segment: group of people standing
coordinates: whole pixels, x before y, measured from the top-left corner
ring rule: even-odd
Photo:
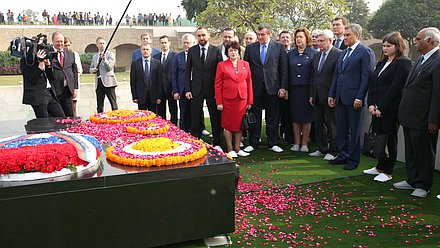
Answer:
[[[236,39],[234,30],[227,28],[222,31],[223,44],[215,46],[210,43],[210,34],[205,27],[196,28],[196,36],[186,33],[181,39],[183,51],[178,54],[170,50],[171,42],[166,34],[160,37],[160,50],[152,47],[152,36],[148,33],[141,34],[141,47],[133,52],[130,74],[130,83],[132,99],[139,109],[152,111],[166,119],[166,105],[171,117],[170,121],[199,139],[204,129],[203,106],[206,101],[212,129],[213,147],[222,151],[222,139],[225,140],[227,152],[231,157],[246,156],[259,147],[261,139],[263,109],[265,110],[266,132],[268,148],[275,153],[284,152],[279,145],[279,135],[292,144],[291,151],[309,152],[308,143],[313,121],[315,138],[318,149],[308,155],[323,158],[333,165],[342,164],[346,170],[356,169],[360,161],[365,108],[372,114],[372,126],[375,132],[387,134],[387,156],[379,159],[377,165],[363,173],[376,175],[374,181],[385,182],[391,180],[393,168],[397,158],[397,132],[400,124],[404,129],[407,179],[393,185],[402,189],[413,189],[413,196],[425,197],[431,189],[440,117],[440,60],[439,51],[440,33],[437,28],[423,28],[415,39],[417,49],[422,55],[414,66],[404,52],[406,45],[399,32],[388,33],[382,40],[382,54],[377,65],[373,50],[361,44],[362,28],[359,24],[349,24],[344,17],[335,17],[332,22],[332,30],[316,30],[311,32],[306,28],[297,28],[293,34],[295,48],[291,48],[290,32],[281,31],[278,41],[273,40],[271,28],[265,24],[259,24],[257,34],[250,32],[244,36],[245,48]],[[78,91],[78,66],[73,53],[62,47],[66,44],[61,33],[57,32],[52,35],[54,56],[47,58],[43,51],[37,51],[38,63],[31,65],[23,58],[20,65],[25,79],[23,103],[32,105],[37,117],[60,116],[74,116],[71,101]],[[103,104],[105,95],[110,101],[112,110],[117,109],[115,89],[117,85],[113,70],[115,58],[111,52],[105,52],[105,40],[100,36],[96,41],[99,52],[93,57],[90,73],[96,73],[97,112],[103,112]],[[242,120],[246,112],[252,113],[257,121],[244,133],[242,129]],[[248,145],[241,150],[244,135],[248,137]]]
[[[60,32],[57,31],[52,34],[52,45],[48,51],[42,49],[38,50],[36,54],[29,53],[20,60],[20,66],[23,76],[23,104],[31,105],[34,111],[36,118],[61,117],[73,117],[77,116],[77,100],[79,93],[80,81],[80,77],[83,72],[82,65],[79,54],[71,49],[72,44],[71,40]],[[98,36],[96,43],[99,52],[93,56],[90,68],[90,73],[96,74],[95,81],[95,89],[97,101],[97,113],[103,112],[104,102],[105,95],[109,100],[113,111],[118,109],[115,90],[117,83],[114,73],[115,58],[113,53],[108,51],[104,52],[106,43],[104,38]]]
[[[181,20],[180,14],[175,20],[171,13],[167,14],[168,13],[163,13],[159,14],[153,13],[146,14],[138,13],[138,15],[133,15],[132,17],[128,14],[125,15],[126,25],[151,26],[173,26],[175,21],[179,23]]]
[[[52,34],[52,39],[53,45],[49,51],[38,50],[36,54],[28,54],[20,60],[20,68],[22,72],[24,80],[23,103],[31,105],[34,111],[36,118],[59,117],[74,116],[74,98],[78,95],[79,82],[79,76],[82,72],[81,62],[78,62],[79,56],[70,50],[71,41],[58,31]]]

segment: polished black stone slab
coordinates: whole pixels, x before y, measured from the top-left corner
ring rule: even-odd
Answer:
[[[67,179],[26,182],[16,185],[4,184],[0,189],[0,238],[6,247],[151,247],[234,232],[235,163],[222,156],[209,156],[195,163],[177,166],[142,168],[133,168],[115,164],[106,160],[103,154],[101,163],[93,173]],[[65,128],[66,124],[58,123],[52,118],[27,121],[0,121],[0,138],[18,134],[53,131]]]

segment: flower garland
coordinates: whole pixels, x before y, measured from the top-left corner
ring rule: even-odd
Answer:
[[[163,138],[159,140],[157,138],[153,138],[148,143],[143,140],[128,145],[123,143],[108,147],[106,153],[107,159],[113,162],[124,165],[133,166],[144,167],[159,166],[180,164],[190,162],[202,158],[207,154],[207,150],[204,144],[198,140],[190,139],[175,140],[168,138]],[[177,143],[178,147],[169,150],[169,142]],[[161,144],[155,148],[147,147],[155,142]],[[142,147],[139,151],[136,147]],[[169,139],[166,142],[162,139]]]
[[[24,172],[34,172],[51,173],[55,171],[59,171],[66,167],[84,165],[90,164],[89,162],[82,160],[78,154],[77,148],[73,145],[58,137],[48,134],[38,134],[34,135],[27,135],[10,137],[1,140],[0,155],[0,174],[19,173]],[[101,146],[97,140],[92,137],[84,135],[77,135],[76,137],[88,143],[95,150],[96,158],[91,158],[95,161],[99,158],[100,154]]]
[[[21,172],[40,171],[44,173],[51,173],[54,171],[58,171],[69,165],[73,165],[76,166],[85,164],[86,162],[81,160],[77,155],[75,148],[71,145],[66,143],[67,144],[56,144],[33,146],[29,146],[18,148],[12,148],[2,149],[0,157],[0,174],[4,174]]]
[[[161,137],[162,138],[144,139],[142,140],[133,145],[132,148],[143,152],[163,152],[175,149],[180,145],[175,142],[171,141],[170,139]]]
[[[132,133],[146,135],[155,135],[165,133],[170,129],[170,125],[164,120],[160,118],[155,118],[151,120],[147,122],[147,121],[133,123],[127,124],[127,129],[125,130],[129,133]]]
[[[156,117],[156,114],[150,111],[144,110],[129,110],[119,109],[121,110],[116,110],[103,113],[100,113],[93,115],[90,116],[90,120],[91,122],[100,123],[107,123],[111,124],[120,123],[124,123],[144,121],[150,120]]]

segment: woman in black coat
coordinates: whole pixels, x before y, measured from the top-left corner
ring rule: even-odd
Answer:
[[[408,57],[403,55],[406,46],[400,32],[393,32],[383,37],[383,47],[381,59],[378,63],[371,78],[367,102],[369,107],[369,111],[372,115],[372,129],[377,133],[385,134],[388,136],[386,146],[388,153],[386,157],[378,159],[377,165],[370,169],[362,171],[366,174],[377,175],[374,179],[375,181],[384,182],[388,181],[392,179],[392,174],[397,155],[397,134],[399,125],[398,122],[398,108],[402,95],[402,91],[411,67],[411,62]]]

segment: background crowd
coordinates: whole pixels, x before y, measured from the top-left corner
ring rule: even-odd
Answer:
[[[109,25],[116,25],[116,20],[113,19],[112,15],[98,12],[94,13],[83,11],[85,12],[78,11],[62,12],[54,13],[52,14],[45,10],[39,16],[35,16],[32,14],[20,13],[16,14],[9,9],[6,13],[0,12],[0,25],[8,24],[9,25],[15,24],[26,25],[32,24],[55,25],[89,25],[87,26],[96,25],[100,26]],[[124,17],[125,22],[122,22],[127,25],[148,26],[178,26],[182,25],[182,18],[179,14],[177,17],[173,17],[171,13],[162,13],[158,14],[154,13],[139,13],[136,15],[131,15],[127,14]]]

